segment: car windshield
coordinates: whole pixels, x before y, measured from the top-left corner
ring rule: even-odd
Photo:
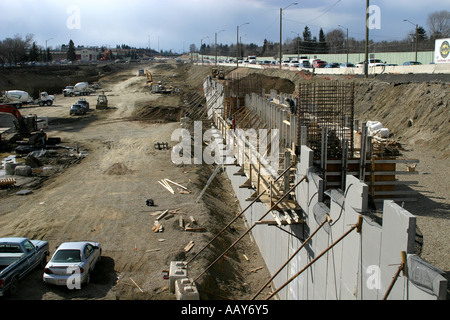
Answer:
[[[80,262],[81,260],[81,255],[80,250],[73,249],[70,249],[66,250],[61,250],[57,251],[52,259],[52,262]]]

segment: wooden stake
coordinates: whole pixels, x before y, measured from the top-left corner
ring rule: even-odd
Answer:
[[[260,267],[250,270],[250,272],[255,272],[259,270],[264,268],[264,266]]]
[[[130,276],[130,279],[137,288],[143,293],[144,292],[137,284]]]
[[[189,191],[187,188],[179,184],[168,179],[164,179],[167,181],[177,186],[182,188],[183,189],[187,191]]]
[[[163,183],[164,182],[158,181],[158,183],[159,183],[166,189],[173,194],[174,194],[174,191],[172,190]]]

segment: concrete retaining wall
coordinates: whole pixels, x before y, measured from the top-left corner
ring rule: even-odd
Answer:
[[[278,297],[283,300],[379,300],[384,298],[402,261],[402,251],[407,255],[406,274],[400,273],[387,298],[398,300],[433,300],[446,298],[447,281],[443,276],[443,272],[425,263],[419,267],[410,261],[411,256],[422,262],[414,253],[414,247],[416,232],[416,218],[393,201],[385,199],[381,224],[368,212],[368,186],[352,175],[347,175],[345,190],[333,189],[323,192],[324,182],[316,172],[313,162],[313,151],[306,146],[302,146],[295,173],[295,199],[302,211],[306,223],[293,225],[277,226],[260,224],[254,227],[251,232],[271,274],[275,274],[288,259],[302,246],[309,235],[318,230],[314,236],[273,280],[273,289],[282,288],[278,293]],[[255,188],[242,186],[249,179],[238,164],[224,166],[241,208],[247,208],[251,201],[247,200],[256,192]],[[249,228],[271,209],[267,204],[256,201],[244,215]],[[218,128],[224,127],[220,112],[220,106],[213,102],[209,111],[214,114],[212,118]],[[216,92],[209,86],[210,80],[205,82],[205,94],[211,102]],[[357,223],[362,216],[361,231],[352,230],[339,243],[334,243],[350,230]],[[319,259],[294,279],[290,280],[314,259],[322,255]],[[323,213],[327,213],[332,221],[317,229],[323,221]],[[419,283],[413,279],[422,279]],[[300,182],[306,175],[307,179]],[[221,133],[228,134],[228,130]]]
[[[405,251],[409,255],[414,255],[415,217],[391,200],[384,201],[382,226],[367,215],[368,186],[349,174],[345,192],[334,190],[330,195],[331,199],[329,212],[332,222],[321,228],[308,244],[301,250],[273,281],[274,288],[279,288],[317,256],[323,252],[350,228],[357,223],[359,215],[363,212],[363,219],[361,233],[353,231],[278,293],[280,300],[382,300],[401,262],[401,252]],[[316,221],[314,212],[323,200],[322,195],[323,180],[314,172],[312,161],[312,150],[302,146],[301,158],[297,166],[296,183],[305,175],[309,178],[300,184],[295,191],[296,198],[306,217],[306,225],[291,225],[279,227],[264,225],[259,225],[252,229],[252,234],[271,274],[275,274],[278,270],[301,245],[308,236],[318,228],[320,221]],[[434,293],[426,293],[410,281],[401,273],[387,299],[392,300],[416,299],[425,300],[445,299],[447,280],[441,276],[436,280],[439,284]],[[255,189],[241,188],[247,177],[237,173],[241,167],[235,165],[228,165],[226,171],[242,208],[246,207],[251,203],[246,199],[254,193]],[[263,203],[257,202],[244,214],[250,228],[269,208]]]

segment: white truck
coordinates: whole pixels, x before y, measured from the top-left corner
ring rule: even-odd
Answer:
[[[89,95],[90,93],[89,88],[89,84],[86,82],[81,82],[79,83],[78,83],[73,86],[65,86],[67,87],[63,90],[63,94],[65,97],[70,96],[70,97],[75,96],[80,96]]]
[[[43,106],[45,105],[50,106],[55,102],[55,95],[50,95],[46,92],[40,92],[39,98],[35,100],[31,97],[29,93],[24,91],[18,90],[10,90],[4,92],[2,99],[4,104],[13,104],[20,108],[23,105],[28,105],[26,104]]]

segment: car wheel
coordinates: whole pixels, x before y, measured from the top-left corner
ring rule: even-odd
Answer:
[[[88,271],[88,273],[86,277],[86,279],[83,285],[84,286],[88,286],[86,285],[90,284],[91,280],[91,271]]]
[[[48,255],[44,254],[39,265],[40,270],[41,269],[45,268],[45,267],[47,263],[47,256]]]
[[[12,296],[17,294],[19,285],[19,281],[17,277],[14,277],[11,282],[9,289],[9,292]]]
[[[47,106],[51,106],[52,105],[52,101],[48,101],[47,104]]]

